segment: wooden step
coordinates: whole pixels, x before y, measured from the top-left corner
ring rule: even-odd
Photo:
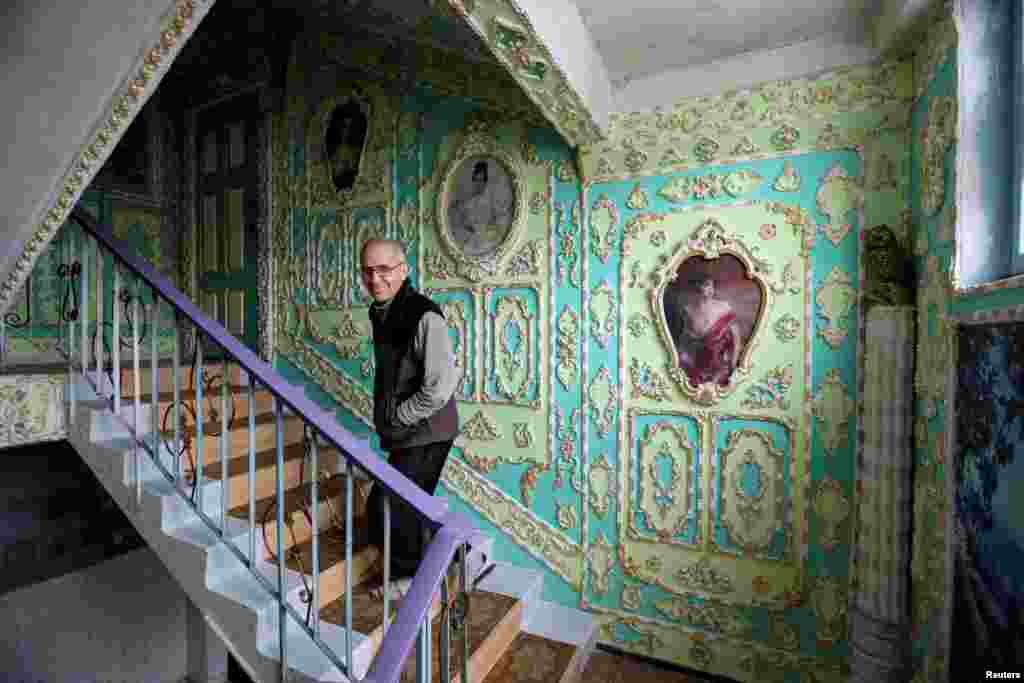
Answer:
[[[236,417],[228,426],[228,458],[232,459],[243,455],[248,456],[249,448],[249,418]],[[203,463],[209,465],[221,460],[221,424],[218,420],[203,423]],[[276,448],[276,417],[272,414],[262,414],[255,417],[255,450],[259,452]],[[301,442],[303,438],[303,420],[297,415],[283,417],[284,434],[283,439],[285,446]],[[197,457],[198,445],[194,437],[198,433],[194,424],[183,425],[181,432],[182,436],[193,437],[192,446],[193,457]],[[174,430],[166,430],[161,433],[166,440],[174,440]]]
[[[380,571],[376,567],[377,571],[368,572],[365,580],[352,589],[352,629],[366,636],[369,640],[372,654],[376,654],[384,637],[384,601],[371,595],[372,587],[380,584]],[[340,595],[337,599],[320,609],[320,619],[344,628],[345,624],[345,595]],[[430,606],[430,618],[434,620],[441,612],[441,595],[439,590]],[[394,620],[401,599],[388,601],[389,620]]]
[[[249,455],[242,455],[228,460],[228,476],[227,480],[229,509],[248,504],[249,497]],[[276,449],[269,449],[255,453],[255,476],[254,487],[256,500],[275,496],[276,488]],[[289,489],[297,485],[301,481],[310,479],[309,464],[303,462],[305,447],[303,443],[296,443],[285,446],[283,455],[285,464],[284,475],[285,488]],[[203,479],[222,480],[222,466],[220,461],[203,466]],[[335,471],[321,467],[321,471]]]
[[[248,387],[243,385],[232,385],[229,389],[229,402],[228,415],[236,418],[249,416]],[[204,392],[203,401],[204,419],[209,420],[211,408],[219,413],[222,403],[221,389],[218,385],[212,392]],[[273,394],[265,389],[259,389],[254,394],[255,414],[270,413],[273,409]],[[163,422],[165,413],[172,407],[174,398],[173,389],[161,384],[158,400],[160,417]],[[195,390],[183,385],[179,392],[180,400],[194,407],[196,394]],[[134,400],[133,386],[122,386],[122,405],[131,405]],[[144,386],[139,402],[148,410],[151,405],[151,394],[148,386]],[[184,407],[181,411],[183,425],[190,425],[193,421],[192,414]],[[173,410],[164,424],[173,426]],[[219,416],[213,419],[219,422]]]
[[[486,679],[486,683],[571,683],[578,680],[607,682],[609,679],[588,677],[580,674],[578,664],[579,649],[574,645],[550,640],[538,635],[520,632],[516,636],[502,656],[497,660]]]
[[[122,392],[134,394],[134,372],[131,355],[122,351],[122,369],[121,380]],[[161,360],[158,367],[159,392],[173,391],[173,366],[169,360]],[[237,363],[228,363],[228,377],[232,385],[242,385],[248,383],[247,374]],[[188,388],[195,375],[192,371],[191,356],[181,361],[179,371],[182,390]],[[147,363],[140,363],[140,369],[139,376],[143,395],[148,396],[151,389],[151,373]],[[224,375],[221,362],[204,364],[204,376],[208,381],[211,377]],[[219,379],[215,384],[219,392]],[[148,358],[146,354],[142,358]]]
[[[477,590],[469,594],[469,605],[468,634],[470,657],[468,669],[470,683],[481,683],[504,657],[510,646],[519,637],[524,605],[518,598]],[[432,638],[433,680],[440,680],[440,654],[441,614],[433,619]],[[453,637],[450,664],[453,669],[451,679],[453,683],[461,683],[461,653],[458,639]],[[409,657],[401,677],[402,683],[416,683],[416,666],[415,657]],[[543,681],[556,681],[559,679],[544,678]]]
[[[319,481],[318,490],[319,508],[318,523],[321,533],[329,531],[332,526],[344,525],[345,503],[345,475],[332,475]],[[285,520],[291,522],[282,539],[283,546],[287,550],[295,544],[301,544],[312,538],[311,524],[302,510],[303,501],[309,500],[311,484],[307,481],[303,487],[293,486],[285,491]],[[276,549],[276,528],[277,510],[273,508],[276,496],[272,494],[257,500],[255,507],[256,524],[260,526],[265,514],[269,514],[265,532],[267,543],[271,549]],[[356,483],[353,505],[353,521],[365,515],[365,499]],[[248,521],[249,513],[248,502],[229,510],[230,515]],[[301,492],[304,487],[306,493]]]
[[[319,535],[319,560],[320,578],[318,600],[318,607],[322,609],[332,603],[344,597],[345,587],[345,549],[344,532],[340,527],[336,526]],[[380,554],[377,548],[368,544],[366,530],[367,520],[363,519],[353,520],[354,531],[352,561],[352,587],[364,584],[371,575],[376,573]],[[312,582],[312,538],[290,548],[287,563],[291,569],[302,572],[307,575],[307,581]]]

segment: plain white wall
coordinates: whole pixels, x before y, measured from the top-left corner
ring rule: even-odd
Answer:
[[[0,595],[0,678],[6,683],[180,683],[190,672],[189,641],[189,599],[150,549],[140,549],[77,572]],[[198,644],[202,642],[203,634],[191,638]],[[193,653],[192,668],[199,663]]]

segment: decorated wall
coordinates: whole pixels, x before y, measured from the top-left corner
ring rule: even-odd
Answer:
[[[862,230],[887,223],[905,243],[911,236],[907,207],[912,64],[888,63],[679,102],[668,110],[615,117],[609,140],[576,156],[547,126],[474,98],[451,97],[427,79],[398,96],[374,80],[342,78],[301,53],[292,61],[287,110],[274,119],[274,298],[296,302],[274,320],[276,365],[352,430],[377,444],[370,425],[373,366],[366,298],[356,273],[359,248],[367,236],[388,235],[405,241],[414,281],[445,309],[463,381],[456,392],[463,429],[443,477],[443,491],[499,540],[498,558],[546,571],[545,598],[592,611],[603,624],[602,640],[626,650],[743,680],[836,680],[848,649],[845,631],[855,497],[860,339],[858,298]],[[323,144],[335,111],[352,101],[367,115],[354,186],[339,190],[332,180],[337,161]],[[487,231],[466,232],[466,220],[486,213]]]
[[[912,110],[911,171],[911,207],[915,229],[913,248],[918,285],[918,311],[915,392],[915,453],[911,579],[911,616],[915,681],[944,680],[948,649],[943,627],[948,591],[946,553],[946,523],[951,504],[946,489],[946,379],[953,353],[952,327],[948,319],[952,295],[951,274],[956,220],[957,38],[953,19],[949,16],[929,30],[926,43],[915,57],[915,99]]]
[[[619,647],[740,680],[837,680],[847,651],[846,608],[851,576],[852,521],[855,517],[861,339],[858,302],[862,230],[878,224],[890,225],[904,244],[909,236],[907,200],[907,113],[911,95],[911,65],[905,62],[842,70],[814,79],[772,83],[748,91],[684,100],[664,111],[615,117],[610,141],[585,155],[585,205],[581,247],[581,357],[583,429],[579,459],[583,480],[581,551],[584,561],[580,601],[602,619],[604,640]],[[727,384],[709,383],[683,354],[687,332],[673,333],[670,297],[684,297],[688,260],[696,255],[717,264],[716,295],[735,311],[742,350]],[[605,340],[599,331],[618,330]]]
[[[1014,416],[1021,391],[1015,363],[1018,327],[1004,323],[1018,315],[1023,301],[1019,276],[982,285],[968,277],[961,284],[971,288],[957,292],[954,259],[988,242],[976,233],[987,224],[969,209],[957,225],[958,199],[968,192],[955,170],[979,168],[991,172],[974,138],[968,146],[957,138],[958,116],[985,116],[972,98],[994,100],[1000,94],[975,88],[966,95],[959,91],[958,62],[972,59],[971,46],[985,48],[982,43],[959,40],[952,18],[935,26],[915,65],[916,98],[913,112],[912,203],[917,231],[915,250],[919,280],[915,440],[914,541],[912,565],[915,681],[962,680],[983,675],[983,670],[1015,671],[1020,669],[1021,578],[1017,570],[1022,549],[1020,516],[1009,493],[1020,479],[1019,434]],[[987,260],[974,253],[968,266],[978,272],[1003,273],[1000,253]],[[979,130],[969,121],[960,122],[959,130],[999,145],[997,137]],[[948,394],[944,380],[955,369],[955,394]],[[991,207],[1007,200],[1004,192],[992,190]]]

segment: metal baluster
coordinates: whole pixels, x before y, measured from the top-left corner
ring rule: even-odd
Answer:
[[[81,325],[80,330],[80,372],[84,378],[87,374],[89,346],[88,341],[88,312],[87,307],[88,299],[87,274],[88,270],[87,263],[88,258],[87,241],[87,235],[83,229],[80,245],[81,264],[80,283],[80,303],[79,312]]]
[[[312,430],[311,461],[312,480],[311,484],[312,554],[313,574],[312,593],[311,597],[313,626],[312,627],[314,635],[320,637],[319,611],[319,524],[318,520],[319,514],[318,483],[318,435],[315,429]]]
[[[95,270],[96,324],[96,335],[94,344],[95,366],[95,384],[98,394],[101,390],[102,382],[103,348],[103,305],[104,301],[103,282],[103,257],[99,240],[94,240]]]
[[[352,663],[353,659],[352,614],[352,562],[353,540],[353,478],[354,472],[350,458],[346,457],[346,463],[345,526],[345,612],[346,634],[346,666],[350,675],[354,671]],[[385,593],[389,586],[385,585]]]
[[[141,503],[142,486],[141,473],[141,465],[139,455],[139,417],[141,410],[141,394],[140,351],[139,347],[140,343],[139,323],[140,315],[140,280],[136,276],[135,283],[135,291],[132,300],[132,331],[133,339],[132,343],[133,365],[133,398],[134,408],[133,412],[134,428],[134,464],[137,502]]]
[[[387,588],[390,584],[391,542],[391,498],[389,493],[385,492],[382,496],[383,506],[383,525],[384,529],[383,556],[383,585],[385,586],[383,612],[384,616],[382,623],[384,627],[382,632],[386,633],[390,623],[390,592]]]
[[[201,339],[201,330],[197,328],[195,339],[196,362],[195,383],[196,410],[195,423],[195,444],[196,456],[194,469],[195,487],[198,498],[197,504],[200,513],[203,513],[203,492],[202,487],[204,463],[204,441],[203,394],[204,376],[203,369],[203,347]]]
[[[284,432],[282,407],[279,399],[275,395],[273,403],[276,429],[276,467],[277,533],[276,537],[278,569],[279,626],[280,670],[282,683],[287,680],[286,644],[286,613],[284,585],[285,581],[285,563],[283,545],[284,521]]]
[[[113,318],[112,347],[112,368],[114,399],[114,413],[120,415],[122,394],[121,385],[120,329],[121,325],[121,309],[118,296],[121,286],[121,270],[116,259],[112,259],[113,279],[113,294],[112,298]]]
[[[161,427],[159,418],[160,406],[160,382],[159,378],[160,372],[158,357],[158,334],[157,336],[160,298],[155,290],[152,290],[152,309],[149,332],[151,339],[151,427],[153,455],[159,463],[160,456],[159,447],[162,440]]]
[[[441,682],[446,683],[451,683],[450,655],[451,616],[449,607],[450,602],[447,570],[442,578],[441,589],[441,612],[443,616],[440,626],[441,630],[439,648]]]
[[[420,633],[417,638],[416,648],[417,654],[417,679],[418,683],[431,683],[432,676],[431,657],[431,619],[429,611],[422,621]]]
[[[68,314],[66,338],[68,369],[67,373],[68,381],[68,393],[70,404],[70,416],[72,421],[77,424],[77,417],[76,378],[74,374],[74,320]],[[74,276],[73,267],[75,252],[75,245],[73,239],[74,234],[70,223],[65,225],[66,247],[68,269],[67,274],[67,287],[73,292],[73,280]],[[70,306],[75,304],[68,295],[65,300]],[[69,312],[65,308],[64,315]]]
[[[174,428],[175,476],[175,485],[179,486],[182,478],[181,461],[181,409],[180,346],[180,331],[179,326],[180,320],[176,310],[173,314],[173,356],[172,360],[173,368],[173,396]]]
[[[222,363],[221,419],[220,459],[221,463],[221,526],[222,532],[227,533],[226,523],[230,488],[228,473],[229,432],[228,427],[228,399],[229,393],[228,358],[226,350],[223,350],[224,356]]]
[[[256,562],[255,483],[255,382],[253,374],[248,372],[248,411],[249,463],[249,476],[248,480],[249,492],[249,556],[251,565],[255,570]]]
[[[467,544],[463,544],[458,549],[459,572],[459,591],[461,595],[463,613],[460,614],[461,624],[460,632],[462,649],[461,666],[461,683],[468,683],[469,679],[468,665],[469,661],[469,641],[468,637],[469,629],[469,605],[467,571]]]

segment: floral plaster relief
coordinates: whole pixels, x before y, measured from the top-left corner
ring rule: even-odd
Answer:
[[[819,326],[819,332],[824,340],[834,349],[838,349],[848,335],[848,316],[856,304],[857,298],[857,291],[852,285],[852,279],[850,275],[835,266],[819,288],[815,300],[825,321],[824,325]]]
[[[789,478],[790,463],[785,451],[775,445],[771,436],[762,430],[744,428],[729,432],[725,446],[719,452],[718,487],[721,492],[719,521],[728,532],[730,541],[744,549],[748,554],[769,555],[779,531],[788,537],[785,485]]]
[[[4,447],[62,439],[66,437],[65,413],[63,407],[63,378],[48,376],[0,376],[0,447]]]
[[[863,194],[859,180],[850,176],[841,165],[835,164],[821,181],[816,197],[818,209],[829,218],[829,223],[820,227],[826,236],[837,247],[850,231],[852,226],[849,211],[861,209],[864,203]]]
[[[839,369],[832,369],[827,374],[812,403],[812,411],[815,419],[821,424],[817,431],[826,450],[833,455],[847,444],[849,420],[853,414],[854,402],[850,396],[848,387],[842,380]]]

